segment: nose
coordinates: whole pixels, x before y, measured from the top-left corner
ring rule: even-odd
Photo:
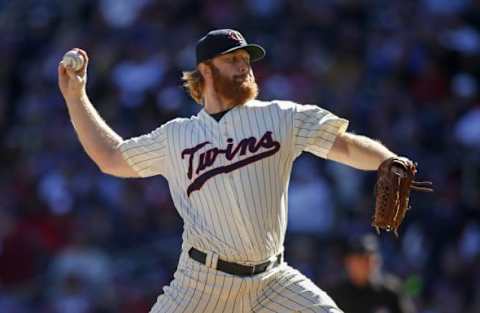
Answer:
[[[245,74],[248,73],[249,69],[248,63],[245,61],[241,61],[239,66],[239,69],[241,74]]]

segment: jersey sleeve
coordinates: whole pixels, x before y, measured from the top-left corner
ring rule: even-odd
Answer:
[[[326,110],[314,105],[304,105],[296,104],[293,111],[294,119],[293,123],[294,149],[297,156],[306,151],[325,159],[330,150],[338,134],[345,132],[348,126],[348,120],[339,117]]]
[[[165,126],[162,126],[147,134],[125,140],[119,147],[119,148],[124,158],[133,170],[138,173],[140,177],[148,177],[158,175],[165,175],[167,166],[168,148]]]

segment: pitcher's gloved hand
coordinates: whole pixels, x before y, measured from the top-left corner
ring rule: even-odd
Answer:
[[[409,200],[410,190],[414,190],[428,192],[432,192],[432,183],[428,181],[424,182],[418,182],[413,180],[417,171],[416,164],[406,158],[400,157],[393,157],[384,161],[379,167],[377,181],[375,187],[375,209],[371,225],[376,228],[379,234],[381,229],[388,231],[393,231],[398,238],[398,229],[405,217],[406,212],[409,208]]]

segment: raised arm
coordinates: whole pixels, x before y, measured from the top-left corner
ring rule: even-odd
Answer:
[[[85,51],[77,49],[84,56],[86,61],[84,67],[76,72],[70,69],[65,68],[61,63],[58,67],[58,81],[61,92],[66,102],[71,121],[82,145],[84,149],[91,159],[95,162],[102,172],[115,176],[126,177],[137,177],[139,176],[128,164],[123,157],[119,147],[123,140],[119,135],[110,128],[98,113],[88,98],[86,91],[88,57]]]
[[[377,170],[380,164],[385,160],[396,155],[379,142],[371,139],[367,137],[346,132],[338,135],[332,147],[327,155],[327,158],[350,166],[362,170]]]

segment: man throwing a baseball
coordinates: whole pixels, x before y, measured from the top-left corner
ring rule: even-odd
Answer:
[[[222,29],[210,32],[198,41],[196,49],[197,66],[194,71],[183,73],[184,85],[194,100],[204,107],[196,116],[175,119],[142,136],[125,140],[112,130],[99,115],[88,98],[86,92],[88,57],[83,50],[78,50],[86,60],[85,65],[76,72],[60,64],[58,68],[59,86],[65,99],[72,123],[86,152],[104,173],[120,177],[146,177],[160,174],[168,180],[172,197],[178,211],[184,222],[182,251],[174,280],[165,288],[150,312],[341,312],[332,299],[303,275],[283,262],[283,246],[287,222],[287,192],[293,161],[304,151],[363,170],[376,170],[383,161],[396,155],[378,142],[365,137],[346,132],[348,121],[314,105],[303,105],[288,101],[257,101],[257,89],[251,63],[262,59],[266,52],[260,45],[248,44],[239,31]]]

